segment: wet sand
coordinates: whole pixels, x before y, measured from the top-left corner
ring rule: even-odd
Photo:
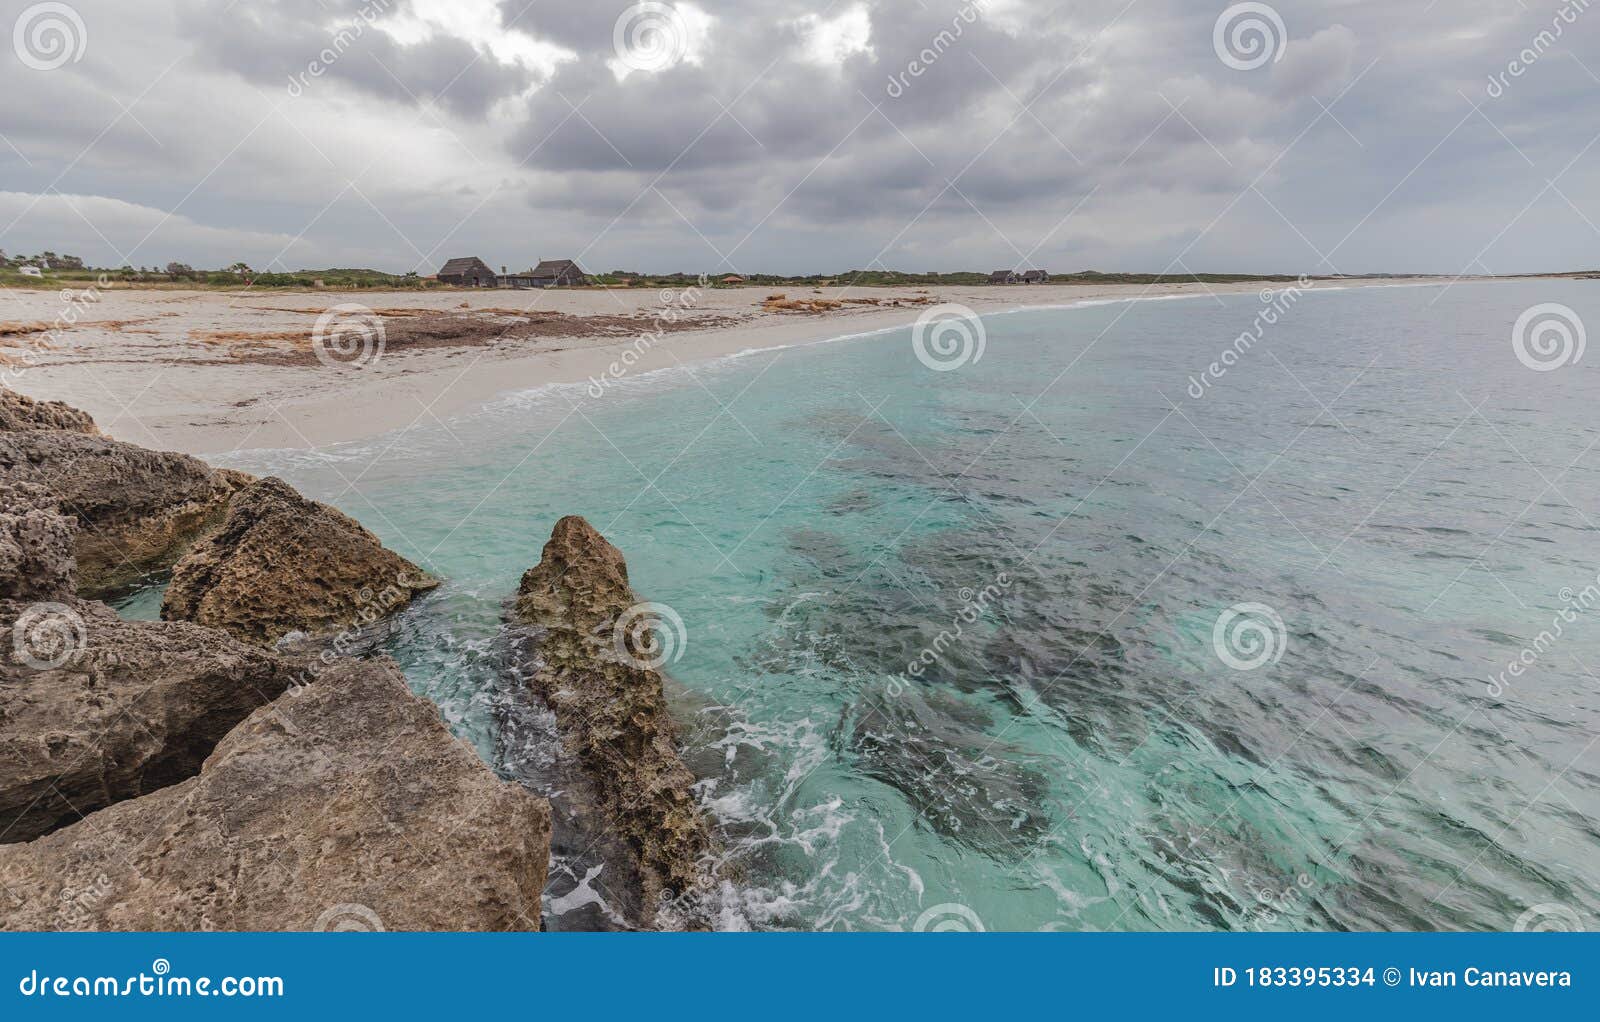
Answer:
[[[94,298],[57,289],[0,291],[0,368],[7,384],[36,398],[62,400],[89,411],[110,435],[155,448],[202,454],[257,448],[318,447],[442,420],[508,392],[638,374],[733,354],[909,325],[935,305],[957,303],[980,313],[1102,300],[1256,292],[1273,285],[1247,283],[1228,285],[1040,285],[993,287],[660,290],[196,291],[112,287]],[[811,309],[776,308],[765,301],[778,292]]]

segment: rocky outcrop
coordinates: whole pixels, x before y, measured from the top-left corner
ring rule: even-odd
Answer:
[[[79,524],[75,544],[80,586],[90,592],[104,591],[133,581],[150,571],[168,567],[188,544],[221,517],[231,494],[251,478],[242,473],[214,469],[187,455],[157,452],[84,432],[41,429],[0,432],[0,482],[7,504],[38,505],[46,494],[50,503]]]
[[[177,564],[162,606],[163,619],[186,620],[222,629],[243,640],[270,645],[292,631],[312,634],[354,629],[406,604],[418,593],[440,584],[409,561],[386,549],[371,532],[331,507],[305,498],[280,479],[268,478],[253,482],[233,496],[220,528],[195,545]]]
[[[0,387],[0,431],[43,430],[62,430],[94,435],[101,435],[92,417],[87,413],[61,402],[36,400],[5,387]]]
[[[0,634],[7,637],[0,659],[0,843],[25,841],[72,823],[94,810],[174,784],[196,774],[205,758],[235,724],[282,693],[296,679],[297,663],[235,640],[221,632],[187,624],[125,621],[103,604],[60,595],[55,602],[0,601]]]
[[[553,710],[565,749],[576,759],[591,783],[606,830],[625,849],[641,925],[649,926],[659,900],[687,893],[701,885],[712,842],[709,826],[691,790],[695,778],[678,756],[675,728],[664,698],[663,678],[655,668],[651,634],[633,625],[643,621],[629,611],[640,604],[630,587],[623,555],[582,518],[573,516],[558,522],[538,564],[523,575],[515,608],[516,617],[535,628],[527,679],[533,691]]]
[[[550,834],[548,805],[518,786],[497,780],[470,747],[449,735],[434,705],[411,694],[392,661],[341,663],[304,689],[255,712],[217,746],[199,776],[148,796],[103,810],[84,822],[24,845],[0,846],[0,926],[7,929],[192,930],[300,930],[323,929],[476,930],[538,929]]]
[[[23,507],[13,511],[0,509],[0,599],[29,600],[52,600],[70,597],[76,590],[76,566],[73,553],[75,527],[73,522],[52,509]]]

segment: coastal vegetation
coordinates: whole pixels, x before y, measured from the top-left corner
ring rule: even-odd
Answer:
[[[27,257],[8,257],[0,250],[0,286],[38,287],[42,284],[95,283],[148,288],[219,289],[315,289],[382,290],[447,288],[439,280],[413,272],[394,273],[371,268],[341,267],[258,272],[241,260],[223,268],[205,269],[174,261],[158,267],[90,267],[77,257],[46,252]],[[744,272],[735,283],[722,271],[710,274],[710,287],[868,287],[971,286],[988,284],[991,274],[986,271],[915,272],[857,268],[838,272],[795,275]],[[1189,283],[1214,284],[1293,281],[1298,274],[1185,273],[1145,273],[1087,270],[1051,274],[1051,283],[1085,285],[1122,284],[1162,286]],[[702,274],[677,271],[667,273],[615,269],[590,275],[590,286],[605,288],[652,288],[685,287],[702,280]],[[41,277],[23,273],[24,266],[44,268]]]

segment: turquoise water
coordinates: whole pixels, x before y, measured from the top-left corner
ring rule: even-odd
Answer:
[[[493,737],[507,672],[500,637],[506,602],[560,515],[583,514],[624,551],[640,598],[669,605],[684,621],[673,700],[724,843],[717,916],[724,927],[877,929],[979,922],[988,929],[1508,929],[1530,906],[1563,906],[1592,926],[1600,919],[1599,610],[1577,616],[1527,673],[1492,695],[1488,684],[1600,571],[1600,428],[1593,416],[1600,358],[1548,373],[1524,368],[1509,343],[1516,316],[1534,303],[1562,302],[1600,325],[1600,294],[1591,282],[1539,282],[1305,292],[1222,377],[1191,385],[1265,306],[1254,294],[990,315],[982,359],[939,373],[916,358],[910,330],[760,353],[622,383],[597,399],[572,386],[514,395],[472,415],[322,452],[242,452],[228,463],[280,476],[343,509],[448,582],[405,613],[389,650],[457,730],[509,775],[548,755],[536,737],[505,747]],[[604,926],[604,887],[579,848],[559,849],[547,906],[552,927]],[[1239,671],[1217,653],[1217,620],[1240,603],[1269,607],[1264,661]],[[1248,630],[1221,640],[1236,664],[1258,658]]]

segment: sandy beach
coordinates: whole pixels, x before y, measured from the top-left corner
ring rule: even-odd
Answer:
[[[1093,301],[1256,292],[1274,284],[1221,284],[788,289],[692,287],[682,290],[195,291],[115,287],[94,291],[10,289],[0,297],[0,357],[8,385],[35,398],[61,400],[89,411],[109,434],[147,446],[199,455],[245,449],[318,447],[444,420],[503,394],[546,385],[615,379],[724,356],[909,325],[934,305],[956,303],[981,313]]]

